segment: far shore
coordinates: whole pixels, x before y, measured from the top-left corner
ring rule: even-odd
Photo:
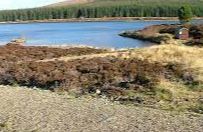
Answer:
[[[41,20],[37,20],[21,21],[10,21],[0,22],[0,24],[18,24],[35,23],[57,23],[62,22],[60,23],[67,22],[99,22],[116,21],[139,21],[137,20],[150,21],[156,20],[163,21],[161,20],[166,21],[166,20],[169,21],[175,21],[179,19],[176,17],[104,17],[102,18],[79,18],[63,19],[53,19]],[[203,17],[197,17],[195,18],[193,19],[195,20],[203,20]]]

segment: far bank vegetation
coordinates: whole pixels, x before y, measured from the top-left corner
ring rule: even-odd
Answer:
[[[195,16],[199,17],[203,16],[203,2],[200,0],[180,0],[182,1],[174,0],[134,0],[99,0],[101,1],[96,1],[92,3],[73,5],[58,7],[52,7],[50,8],[46,7],[29,9],[15,10],[10,10],[0,11],[0,21],[16,21],[37,20],[58,19],[81,18],[92,18],[113,17],[176,17],[177,15],[177,11],[183,4],[191,5],[192,12],[193,12]]]

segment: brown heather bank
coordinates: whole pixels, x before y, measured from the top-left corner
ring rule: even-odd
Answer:
[[[4,62],[14,63],[18,63],[22,61],[33,61],[47,59],[57,58],[65,56],[77,56],[84,55],[95,54],[104,53],[108,51],[104,49],[96,49],[87,47],[81,48],[83,47],[69,47],[59,48],[55,47],[37,46],[27,46],[11,45],[7,45],[5,46],[0,46],[0,58],[1,64],[4,64]]]
[[[170,45],[155,46],[148,48],[138,49],[134,49],[123,51],[110,52],[106,50],[86,48],[72,48],[66,49],[42,47],[25,47],[12,45],[0,47],[0,84],[5,85],[16,85],[32,87],[37,87],[53,91],[60,92],[66,91],[71,94],[77,97],[88,94],[93,96],[106,97],[114,101],[119,101],[123,103],[127,103],[144,106],[169,110],[188,111],[192,111],[202,113],[203,109],[202,103],[203,99],[203,48],[198,48],[168,44]]]
[[[181,25],[172,24],[174,25],[161,24],[163,25],[153,25],[145,28],[141,30],[135,31],[127,31],[120,34],[120,36],[132,38],[148,41],[152,41],[151,42],[160,44],[163,43],[171,43],[172,40],[175,43],[180,42],[180,44],[192,45],[203,46],[203,25],[185,25],[185,27],[189,29],[189,34],[190,38],[187,40],[182,41],[180,40],[175,40],[175,33],[176,31]]]

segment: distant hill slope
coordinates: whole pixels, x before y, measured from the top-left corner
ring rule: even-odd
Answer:
[[[203,1],[201,0],[145,0],[69,0],[65,0],[65,1],[38,8],[29,9],[0,11],[0,21],[15,21],[38,20],[42,20],[59,19],[82,18],[93,18],[114,17],[177,17],[177,11],[181,6],[186,4],[191,6],[194,16],[203,17]]]
[[[118,4],[130,4],[128,3],[133,4],[144,4],[142,5],[151,4],[160,4],[158,5],[173,3],[177,5],[178,4],[183,4],[187,3],[185,4],[201,3],[199,4],[203,3],[203,0],[166,0],[168,1],[164,0],[65,0],[62,2],[54,3],[50,5],[44,7],[54,7],[65,6],[81,4],[96,6],[102,6],[106,5],[104,6],[115,4],[115,5]]]
[[[93,2],[96,0],[66,0],[62,2],[54,3],[50,5],[44,6],[47,7],[54,7],[65,6],[79,4],[81,4]]]

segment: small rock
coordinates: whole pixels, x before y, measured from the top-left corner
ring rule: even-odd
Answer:
[[[101,94],[101,90],[97,89],[96,90],[96,94],[100,95]]]
[[[198,100],[200,101],[198,102],[203,103],[203,97]]]
[[[25,39],[21,38],[17,38],[19,39],[15,39],[9,42],[7,45],[14,45],[23,46],[25,43],[26,42]]]

